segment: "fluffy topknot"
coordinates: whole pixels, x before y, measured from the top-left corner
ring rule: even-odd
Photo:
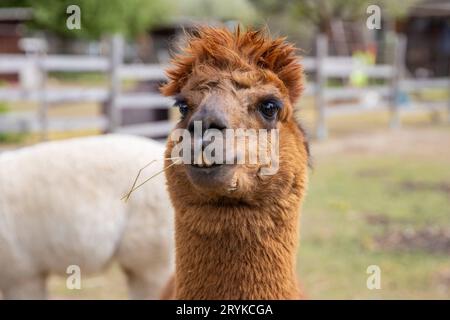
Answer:
[[[197,28],[188,34],[185,46],[172,58],[172,67],[165,71],[170,81],[161,88],[161,92],[167,96],[175,95],[179,92],[193,72],[196,67],[205,67],[211,70],[239,70],[246,71],[261,70],[265,72],[270,71],[277,76],[287,90],[291,104],[295,103],[301,94],[303,87],[303,70],[296,53],[297,51],[293,44],[286,42],[286,38],[271,38],[266,30],[256,30],[248,29],[243,32],[239,26],[233,32],[224,27],[213,27],[206,26]]]

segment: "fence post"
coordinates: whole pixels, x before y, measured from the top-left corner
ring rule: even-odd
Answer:
[[[398,98],[400,91],[400,83],[403,78],[404,74],[405,59],[406,51],[406,37],[401,34],[397,34],[395,38],[394,49],[393,74],[391,82],[390,121],[390,128],[392,129],[399,128],[401,124],[400,119]]]
[[[48,76],[47,71],[45,64],[46,52],[46,45],[43,45],[42,48],[39,48],[34,58],[37,64],[37,70],[39,70],[40,77],[39,80],[39,93],[38,97],[39,101],[38,112],[38,119],[40,130],[40,138],[42,142],[48,140],[48,132],[49,128],[48,121],[48,112],[49,104],[47,98],[47,80]]]
[[[123,37],[119,34],[114,34],[110,40],[110,59],[109,80],[110,84],[109,89],[109,96],[107,109],[108,117],[108,132],[115,132],[121,124],[121,111],[117,101],[121,91],[121,81],[120,77],[119,72],[120,67],[123,61],[124,43]]]
[[[447,110],[447,121],[449,125],[450,123],[450,69],[449,67],[449,71],[448,86],[448,93]]]
[[[326,76],[324,70],[324,62],[326,57],[328,53],[328,40],[325,34],[319,34],[316,41],[316,78],[315,95],[316,117],[316,138],[320,140],[326,139],[328,135],[328,132],[326,124],[326,106],[324,94],[326,83]]]

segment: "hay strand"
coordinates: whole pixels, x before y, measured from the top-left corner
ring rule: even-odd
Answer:
[[[146,183],[163,172],[170,167],[176,164],[181,163],[181,157],[175,157],[171,158],[164,158],[164,160],[170,160],[177,159],[174,161],[169,165],[151,176],[138,185],[136,186],[138,180],[143,170],[147,168],[149,166],[159,160],[152,160],[139,170],[135,178],[132,186],[130,189],[121,199],[127,202],[131,196],[132,193]]]

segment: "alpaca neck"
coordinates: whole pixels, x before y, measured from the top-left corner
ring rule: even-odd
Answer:
[[[199,220],[209,219],[204,229],[193,229],[192,220],[192,209],[183,209],[177,210],[176,221],[176,240],[177,246],[176,269],[176,291],[177,299],[298,299],[299,295],[295,273],[295,265],[298,237],[298,207],[289,210],[283,210],[284,219],[280,219],[276,212],[264,212],[264,209],[233,208],[223,209],[221,213],[211,207],[201,213]]]

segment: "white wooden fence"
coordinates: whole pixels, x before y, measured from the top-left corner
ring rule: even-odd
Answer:
[[[413,111],[423,107],[432,111],[438,109],[447,108],[448,120],[450,124],[450,78],[408,79],[405,75],[405,65],[406,39],[401,36],[397,37],[393,64],[362,65],[356,60],[350,57],[336,57],[328,56],[328,41],[324,35],[318,35],[316,45],[316,57],[304,59],[304,68],[307,73],[315,73],[315,82],[308,86],[306,92],[315,95],[316,119],[315,133],[317,138],[322,139],[326,138],[328,134],[327,123],[328,118],[335,115],[374,111],[388,107],[390,111],[390,126],[394,128],[400,126],[400,111]],[[403,109],[398,100],[400,93],[416,93],[429,88],[441,88],[448,91],[448,100],[441,102],[422,101]],[[370,79],[384,80],[384,85],[370,85],[362,87],[327,87],[327,80],[331,78],[348,79],[356,71],[360,72]],[[361,104],[360,99],[374,93],[383,99],[375,107],[365,108]],[[353,100],[355,103],[335,103],[340,100]]]
[[[163,121],[125,126],[121,126],[122,121],[121,117],[123,108],[147,109],[158,108],[168,108],[173,101],[156,93],[122,93],[122,80],[130,79],[165,81],[164,66],[145,64],[123,64],[124,43],[121,37],[116,36],[111,39],[110,57],[91,56],[53,55],[38,54],[29,56],[23,55],[0,55],[0,73],[21,73],[32,65],[40,76],[39,86],[31,91],[24,88],[10,88],[0,87],[0,101],[34,101],[39,103],[39,114],[9,113],[0,116],[0,131],[39,131],[45,140],[48,130],[71,130],[93,128],[115,132],[152,136],[161,136],[167,134],[174,125],[169,121]],[[350,57],[328,57],[327,39],[321,35],[317,39],[317,57],[304,57],[303,64],[306,74],[315,74],[315,81],[308,83],[305,94],[315,96],[316,114],[316,137],[321,138],[327,137],[327,120],[330,116],[346,113],[365,112],[369,110],[361,106],[359,99],[374,92],[385,100],[372,110],[389,107],[391,116],[391,127],[400,126],[400,107],[396,98],[400,91],[411,93],[429,87],[450,89],[450,78],[436,79],[404,79],[404,60],[405,40],[400,38],[397,44],[394,65],[374,65],[362,66]],[[109,88],[53,88],[47,85],[47,73],[56,71],[73,72],[102,72],[108,75]],[[48,108],[54,105],[68,102],[90,102],[107,103],[109,112],[105,116],[86,118],[66,118],[48,117]],[[348,79],[355,70],[362,71],[368,78],[385,80],[383,85],[374,85],[361,88],[349,87],[327,88],[327,80],[331,78]],[[430,103],[426,105],[431,108],[448,107],[450,120],[450,100],[446,103]],[[353,104],[336,105],[338,100],[354,100]]]
[[[121,115],[124,108],[142,109],[161,108],[167,108],[172,104],[172,100],[157,93],[130,93],[122,92],[122,81],[126,79],[165,81],[163,66],[155,64],[123,64],[123,41],[121,37],[117,36],[111,40],[111,57],[101,56],[55,55],[40,53],[32,55],[0,55],[0,74],[17,74],[21,75],[32,67],[37,74],[39,85],[31,90],[21,86],[16,88],[6,87],[0,87],[0,101],[14,102],[21,101],[30,101],[39,103],[38,113],[20,113],[14,112],[0,115],[0,132],[18,132],[22,131],[35,132],[41,132],[45,140],[49,130],[64,130],[97,129],[113,132],[120,132],[150,136],[159,136],[167,134],[170,130],[173,124],[168,121],[162,121],[136,125],[122,126]],[[99,72],[106,73],[109,83],[108,87],[89,88],[71,87],[52,87],[47,84],[47,76],[49,72]],[[105,116],[87,117],[48,117],[49,108],[57,104],[72,102],[86,102],[107,103],[108,111]]]

